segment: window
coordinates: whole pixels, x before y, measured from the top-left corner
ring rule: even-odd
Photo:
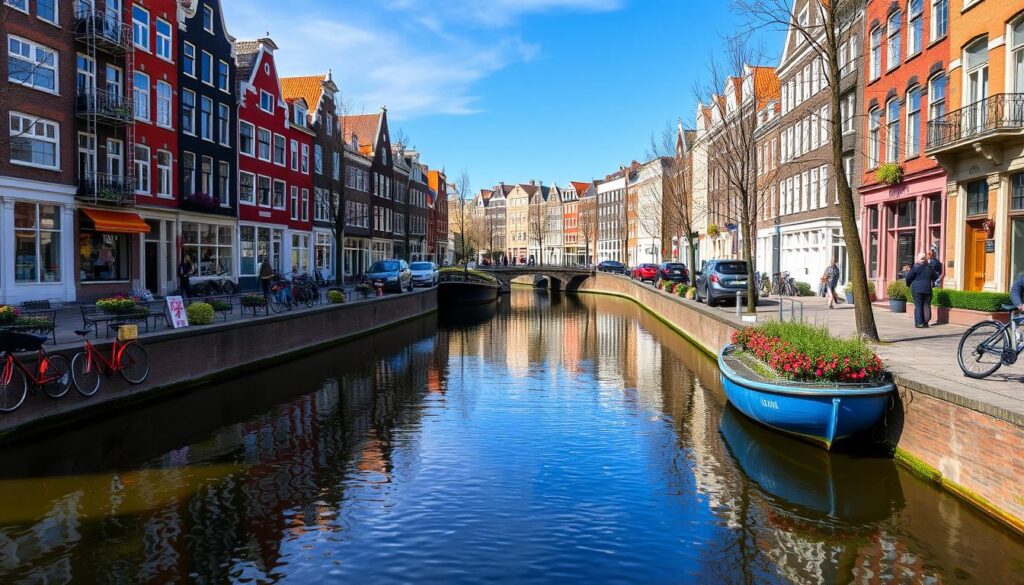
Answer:
[[[14,83],[53,93],[58,93],[58,56],[54,50],[11,35],[8,39],[8,80]]]
[[[158,197],[172,197],[173,158],[170,152],[163,150],[157,150],[157,177],[158,179],[157,192]]]
[[[80,255],[79,266],[82,282],[105,282],[122,281],[127,282],[131,277],[131,234],[106,233],[96,232],[94,225],[83,226],[80,232],[77,247]]]
[[[16,9],[27,14],[29,11],[28,4],[28,0],[4,0],[4,4],[8,6]]]
[[[967,215],[984,215],[988,213],[988,183],[986,179],[982,179],[968,183],[967,188]]]
[[[878,167],[880,156],[880,138],[881,116],[881,109],[875,108],[869,112],[869,128],[868,151],[868,166],[873,169]]]
[[[116,99],[120,102],[123,98],[123,74],[121,69],[113,65],[109,64],[105,68],[105,86],[108,94]]]
[[[228,92],[230,91],[229,84],[230,81],[229,76],[229,67],[227,62],[221,60],[218,64],[218,77],[217,86],[221,91]]]
[[[302,147],[301,170],[302,174],[309,174],[309,164],[310,150],[308,144],[303,144]]]
[[[187,89],[183,89],[181,94],[182,114],[182,131],[187,134],[195,136],[195,101],[196,95],[194,91]]]
[[[156,24],[156,55],[161,58],[168,61],[172,61],[172,50],[173,42],[171,24],[161,19],[157,19]]]
[[[276,134],[274,136],[274,143],[273,162],[281,166],[286,166],[286,137]]]
[[[183,253],[191,256],[194,262],[198,276],[208,276],[225,274],[229,277],[233,274],[234,262],[234,230],[232,226],[207,224],[192,222],[181,222],[181,238],[184,242]]]
[[[315,173],[319,175],[323,175],[323,152],[322,148],[320,144],[316,144],[314,147],[314,165]]]
[[[332,166],[333,180],[337,181],[340,180],[341,164],[340,157],[340,153],[334,151],[333,156]]]
[[[253,124],[243,121],[239,121],[239,150],[244,155],[251,156],[255,156],[255,128]]]
[[[138,6],[133,6],[132,10],[133,28],[133,41],[135,46],[147,52],[150,52],[150,16],[148,11]]]
[[[53,170],[59,170],[59,128],[57,123],[12,111],[9,116],[10,122],[10,154],[12,164],[35,166]]]
[[[1024,210],[1024,173],[1018,173],[1011,176],[1011,210],[1016,211],[1020,211]]]
[[[890,14],[887,25],[887,69],[892,69],[899,65],[901,60],[901,49],[902,41],[901,37],[902,15],[899,11]]]
[[[218,104],[218,139],[220,143],[225,146],[230,146],[231,128],[231,111],[229,106],[225,104]]]
[[[842,131],[844,135],[855,132],[856,128],[855,119],[856,121],[856,96],[855,92],[851,92],[841,98],[841,111]]]
[[[200,137],[205,140],[213,141],[213,101],[208,97],[202,95],[200,103],[200,118],[199,122],[200,130]]]
[[[1013,75],[1013,92],[1019,94],[1024,93],[1024,18],[1021,18],[1013,25],[1010,37],[1010,43],[1011,53],[1010,65]],[[1014,109],[1019,111],[1021,106],[1017,105]],[[1016,119],[1022,119],[1019,115]]]
[[[203,82],[208,85],[213,86],[213,55],[205,51],[201,51],[200,72],[200,77]]]
[[[906,102],[907,106],[906,149],[906,158],[916,157],[920,152],[920,127],[921,123],[920,114],[920,87],[913,87],[907,93]]]
[[[136,145],[134,149],[134,168],[135,194],[149,195],[151,191],[150,184],[150,149],[146,146],[140,145]]]
[[[299,220],[299,188],[296,186],[292,186],[290,192],[290,215],[292,220]]]
[[[898,100],[894,98],[888,102],[887,107],[886,138],[886,162],[898,162],[899,158],[900,134],[900,104]]]
[[[124,161],[123,142],[115,139],[107,139],[106,144],[107,152],[106,171],[112,180],[119,180],[123,179],[124,173]]]
[[[190,195],[196,193],[195,186],[196,160],[195,154],[187,151],[182,153],[182,161],[181,165],[182,169],[183,185],[185,191],[185,195]]]
[[[854,157],[851,155],[843,157],[843,164],[844,170],[846,177],[847,187],[851,186],[852,179],[854,170],[853,163],[854,165]]]
[[[76,59],[76,88],[79,96],[91,96],[95,95],[96,84],[95,59],[79,53]]]
[[[299,146],[298,141],[294,140],[290,140],[290,152],[291,170],[297,172],[299,168]]]
[[[301,127],[307,127],[307,118],[308,112],[306,107],[298,103],[296,103],[294,107],[294,123]]]
[[[256,195],[255,176],[254,174],[246,172],[240,172],[239,177],[239,202],[246,204],[254,204]]]
[[[258,187],[257,191],[259,199],[259,206],[270,207],[271,205],[271,178],[264,176],[258,176]]]
[[[182,69],[185,74],[191,77],[195,78],[196,74],[195,69],[195,53],[196,49],[194,45],[186,41],[183,46],[182,61]]]
[[[284,181],[274,180],[273,197],[273,206],[278,209],[285,209],[285,201],[286,185]]]
[[[202,193],[209,195],[211,198],[215,196],[214,186],[213,159],[209,156],[203,156],[201,160],[200,177],[200,183],[199,187]]]
[[[150,97],[149,76],[144,73],[138,72],[133,73],[134,109],[135,119],[145,121],[150,121]]]
[[[310,190],[303,188],[302,191],[302,196],[300,204],[301,206],[301,220],[305,222],[309,220],[310,196]]]
[[[262,128],[258,129],[258,157],[260,160],[269,161],[271,160],[271,147],[272,135],[270,131]]]
[[[274,113],[274,100],[273,95],[265,91],[261,90],[260,97],[260,108],[264,111],[270,113]]]
[[[57,0],[37,0],[36,7],[37,16],[41,19],[56,25],[58,22],[58,15],[56,5]],[[18,2],[24,4],[26,0],[18,0]],[[10,1],[8,4],[12,4]]]
[[[97,170],[97,154],[96,139],[95,135],[79,132],[78,135],[78,177],[92,182],[95,178],[95,174]]]
[[[211,7],[207,5],[203,5],[203,12],[202,16],[203,20],[203,29],[208,32],[212,34],[214,33],[214,23],[213,11]]]
[[[218,193],[220,200],[222,206],[230,206],[230,176],[231,170],[230,165],[226,162],[220,162],[218,165]]]
[[[156,123],[160,126],[170,128],[172,123],[171,112],[172,89],[169,83],[162,81],[158,81],[156,85]]]
[[[933,41],[945,36],[948,31],[948,12],[949,0],[931,0],[931,40]]]
[[[946,114],[946,77],[943,73],[932,78],[929,82],[929,120],[937,120]]]
[[[881,57],[882,31],[881,27],[876,27],[871,31],[870,38],[870,79],[874,80],[879,78],[881,74]]]
[[[61,208],[56,205],[45,205],[14,201],[14,262],[15,282],[22,283],[61,282],[60,249],[61,221]]]
[[[908,5],[908,47],[907,51],[908,55],[914,55],[921,51],[922,47],[923,33],[923,0],[909,0]]]

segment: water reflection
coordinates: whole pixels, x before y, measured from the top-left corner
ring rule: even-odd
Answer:
[[[58,436],[6,447],[0,457],[0,581],[37,583],[238,582],[511,582],[892,583],[1021,582],[1022,543],[968,508],[882,459],[831,455],[765,431],[725,408],[714,363],[637,306],[615,298],[560,296],[524,289],[494,305],[408,324],[291,364],[203,389]]]

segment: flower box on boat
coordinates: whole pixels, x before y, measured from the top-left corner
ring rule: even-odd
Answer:
[[[743,414],[768,427],[830,449],[835,442],[855,436],[869,430],[882,419],[888,404],[888,394],[894,390],[892,382],[814,382],[776,379],[754,370],[750,362],[739,358],[736,346],[729,344],[721,350],[718,359],[724,390],[729,401]]]

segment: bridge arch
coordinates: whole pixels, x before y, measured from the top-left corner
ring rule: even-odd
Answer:
[[[542,277],[548,280],[550,289],[569,292],[577,291],[587,279],[596,275],[595,271],[581,268],[551,266],[480,267],[479,270],[492,274],[500,282],[502,294],[509,294],[511,290],[511,280],[523,276]]]

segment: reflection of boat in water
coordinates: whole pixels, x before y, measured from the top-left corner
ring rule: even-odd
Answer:
[[[469,304],[462,306],[447,305],[440,308],[439,315],[439,325],[443,328],[458,328],[483,324],[494,318],[501,303],[493,302],[481,304]]]
[[[834,442],[855,436],[869,430],[881,420],[888,403],[888,395],[894,388],[892,383],[846,384],[817,384],[767,380],[749,368],[733,355],[734,346],[726,345],[719,354],[718,362],[725,393],[731,403],[743,414],[773,429],[830,449]]]
[[[802,521],[829,524],[859,525],[880,521],[890,517],[895,509],[903,508],[904,496],[895,464],[891,459],[866,457],[860,458],[828,453],[805,443],[780,436],[746,419],[735,409],[726,407],[723,411],[720,423],[720,432],[729,451],[744,474],[758,486],[772,508],[769,512],[778,524],[791,524]]]

